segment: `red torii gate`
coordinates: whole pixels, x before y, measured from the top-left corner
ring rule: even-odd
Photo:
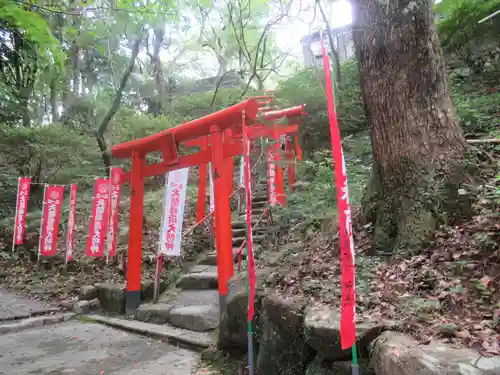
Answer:
[[[297,124],[291,125],[273,123],[270,127],[260,123],[254,123],[248,132],[250,139],[254,139],[262,137],[267,137],[278,141],[280,134],[290,135],[294,136],[295,148],[287,136],[286,145],[286,158],[288,162],[292,162],[294,150],[298,160],[302,160],[302,153],[298,137],[298,128]],[[262,114],[262,118],[271,122],[282,118],[291,119],[308,114],[304,111],[304,105],[298,106],[276,111],[267,111],[263,112],[263,108],[259,108]],[[206,201],[205,197],[207,176],[207,165],[200,165],[198,192],[197,211],[197,222],[200,222],[205,216],[205,207]],[[280,204],[285,205],[284,194],[284,180],[281,166],[276,166],[278,172],[276,177],[277,191],[283,198],[280,199]],[[185,143],[187,147],[198,147],[202,150],[208,147],[210,143],[208,135]],[[295,173],[292,163],[288,169],[290,187],[293,191],[293,186],[295,179]],[[232,189],[232,182],[233,166],[231,162],[229,170],[228,184]],[[242,141],[242,133],[237,133],[232,136],[231,140]],[[276,150],[268,150],[279,159],[278,146]],[[266,96],[261,97],[253,97],[253,99],[270,98]]]
[[[219,293],[221,297],[221,307],[223,309],[227,292],[227,282],[232,276],[234,272],[231,231],[230,195],[232,183],[232,157],[242,154],[242,123],[252,124],[262,104],[257,100],[263,97],[256,97],[206,116],[144,138],[120,144],[112,147],[112,155],[117,158],[132,158],[131,171],[123,174],[122,183],[130,182],[131,193],[126,294],[126,311],[135,311],[140,304],[141,287],[142,233],[144,194],[144,178],[162,174],[174,170],[197,165],[205,165],[211,162],[214,173],[215,215],[217,262],[219,281]],[[198,152],[182,156],[178,151],[179,143],[191,141],[202,138],[202,147]],[[146,154],[160,150],[163,158],[162,163],[146,164]],[[278,118],[276,113],[271,112],[263,114],[269,121],[286,116],[285,112]],[[299,113],[303,114],[303,105]]]

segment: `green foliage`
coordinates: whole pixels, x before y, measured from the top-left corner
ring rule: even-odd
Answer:
[[[37,47],[37,51],[40,57],[45,58],[48,63],[61,67],[65,57],[60,44],[51,31],[46,19],[38,12],[14,1],[6,0],[0,0],[0,27],[6,24],[18,29],[23,30],[23,37]]]
[[[227,107],[238,103],[241,99],[241,89],[235,88],[233,89],[219,89],[213,106],[211,104],[214,93],[212,92],[204,92],[178,97],[173,99],[168,115],[169,116],[177,116],[184,121],[186,121],[201,117]]]
[[[289,195],[287,208],[278,213],[282,220],[292,222],[297,220],[305,222],[314,223],[321,217],[334,216],[337,209],[334,170],[331,148],[326,149],[319,149],[309,154],[306,160],[298,164],[297,175],[300,179],[296,184],[296,191]],[[359,134],[355,137],[348,137],[344,139],[343,146],[348,176],[350,204],[355,205],[360,202],[370,173],[371,153],[369,138],[366,134]]]
[[[477,73],[481,72],[486,68],[496,72],[498,79],[500,64],[499,54],[500,28],[500,17],[493,17],[491,20],[478,24],[480,20],[500,9],[500,0],[444,0],[436,6],[436,10],[441,18],[438,24],[438,31],[444,51],[450,55],[454,55],[458,57],[461,62]]]
[[[475,74],[464,76],[460,72],[455,70],[450,74],[451,82],[451,93],[462,128],[466,134],[472,134],[476,136],[486,136],[494,131],[498,125],[498,120],[500,113],[500,91],[489,88],[484,79],[485,74]]]
[[[328,123],[328,118],[326,98],[324,90],[324,77],[322,68],[303,70],[280,84],[277,94],[277,99],[285,105],[290,106],[306,103],[307,119],[301,127],[301,133],[304,149],[307,151],[330,146],[330,133]],[[359,82],[359,69],[356,61],[348,61],[341,66],[343,81],[341,87],[336,89],[336,108],[342,136],[358,133],[367,129],[367,123],[363,107]]]

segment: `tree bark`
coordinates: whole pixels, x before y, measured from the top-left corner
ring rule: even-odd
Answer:
[[[363,208],[365,219],[374,225],[374,249],[380,253],[405,253],[418,252],[430,238],[436,226],[444,220],[451,220],[468,213],[469,201],[457,193],[465,176],[464,169],[465,141],[447,88],[445,63],[435,29],[430,0],[354,0],[353,5],[355,17],[354,37],[360,65],[360,79],[366,113],[370,127],[373,152],[372,175],[364,197]]]

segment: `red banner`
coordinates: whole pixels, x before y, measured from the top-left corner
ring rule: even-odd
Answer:
[[[109,179],[105,178],[97,178],[95,184],[92,211],[86,253],[87,256],[100,257],[104,255],[105,243],[109,218]]]
[[[333,93],[332,76],[330,70],[329,58],[326,53],[323,41],[322,42],[323,64],[324,69],[328,110],[328,114],[330,125],[332,152],[335,168],[335,174],[339,220],[340,243],[341,257],[342,291],[341,306],[341,343],[342,349],[347,349],[355,345],[356,339],[355,304],[355,272],[354,249],[352,233],[351,216],[348,195],[347,175],[336,113]]]
[[[74,232],[76,209],[76,201],[77,185],[73,183],[70,187],[69,209],[67,230],[66,251],[66,263],[70,262],[73,258],[74,244]]]
[[[119,208],[121,189],[121,182],[122,168],[111,168],[110,175],[110,209],[109,220],[106,244],[107,256],[115,256],[119,214]]]
[[[39,255],[44,256],[54,256],[57,252],[57,241],[59,233],[59,229],[61,209],[64,198],[64,186],[46,186],[44,196],[42,226],[40,241]]]
[[[23,244],[24,239],[25,223],[27,212],[27,207],[29,196],[31,180],[28,176],[24,178],[19,178],[18,183],[17,201],[16,206],[16,211],[14,233],[14,242],[16,245]]]

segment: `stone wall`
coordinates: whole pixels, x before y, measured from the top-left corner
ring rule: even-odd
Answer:
[[[256,299],[255,335],[256,371],[257,375],[351,375],[351,350],[342,350],[340,343],[340,315],[338,309],[327,305],[317,304],[298,298],[288,297],[267,293],[263,285],[273,274],[262,269],[258,275]],[[359,365],[360,375],[500,375],[500,356],[486,357],[473,350],[456,348],[439,342],[431,342],[426,345],[422,345],[410,336],[400,333],[404,328],[393,322],[380,320],[376,322],[361,322],[357,323]],[[240,276],[231,279],[227,307],[220,326],[218,348],[233,355],[244,356],[247,348],[247,294],[244,277]]]

